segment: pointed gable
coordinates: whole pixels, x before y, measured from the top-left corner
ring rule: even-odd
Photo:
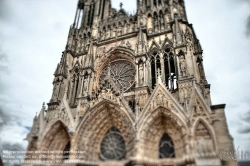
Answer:
[[[201,117],[207,120],[209,120],[210,109],[207,106],[203,98],[202,98],[196,88],[195,91],[195,92],[192,98],[190,105],[190,112],[191,110],[190,115],[191,121],[193,122],[199,117]]]
[[[163,107],[168,109],[177,113],[180,113],[183,118],[185,117],[184,110],[184,109],[174,97],[164,84],[165,83],[159,82],[158,82],[152,94],[151,95],[142,111],[141,118],[143,117],[150,112],[160,107]]]

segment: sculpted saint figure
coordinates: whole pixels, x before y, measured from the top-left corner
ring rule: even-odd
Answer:
[[[139,67],[139,84],[142,85],[144,80],[144,71],[143,64],[140,64]]]
[[[186,76],[186,62],[183,55],[181,55],[180,58],[180,66],[181,76]]]

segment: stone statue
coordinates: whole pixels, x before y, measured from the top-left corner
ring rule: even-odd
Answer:
[[[191,39],[189,38],[191,37],[187,37],[186,39],[187,43],[187,47],[189,51],[192,51],[193,49],[193,44]]]
[[[88,82],[88,78],[86,78],[84,79],[83,92],[86,92],[87,93]]]
[[[142,62],[139,66],[139,83],[141,86],[144,82],[144,70]]]
[[[183,55],[181,55],[180,58],[180,66],[181,76],[186,76],[186,62]]]
[[[106,38],[110,38],[110,30],[107,30],[106,37]]]
[[[128,40],[126,44],[127,48],[129,48],[130,50],[131,46],[129,42]]]

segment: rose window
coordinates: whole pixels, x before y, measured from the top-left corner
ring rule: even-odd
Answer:
[[[125,150],[125,142],[121,134],[117,128],[113,127],[107,132],[107,133],[104,138],[101,144],[101,150],[100,148],[101,154],[100,156],[102,160],[118,160],[123,158]]]
[[[159,158],[173,158],[175,157],[174,146],[172,139],[171,139],[167,133],[164,133],[160,141],[159,146]]]
[[[127,90],[134,84],[135,80],[135,68],[133,64],[125,60],[121,60],[117,61],[114,61],[110,63],[104,68],[102,72],[100,77],[100,81],[104,80],[105,79],[111,79],[119,90],[123,92]]]

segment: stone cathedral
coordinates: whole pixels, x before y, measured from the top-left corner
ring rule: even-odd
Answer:
[[[235,161],[221,159],[220,152],[227,150],[234,151],[233,140],[229,133],[224,110],[226,104],[211,105],[210,86],[206,79],[203,63],[203,51],[192,26],[188,21],[183,0],[137,0],[137,10],[134,14],[130,14],[124,10],[121,2],[119,10],[112,8],[111,0],[79,0],[77,6],[74,22],[70,28],[65,49],[54,73],[53,88],[52,96],[46,107],[43,105],[39,114],[34,117],[32,129],[26,138],[29,142],[27,151],[61,151],[66,152],[58,158],[63,162],[56,165],[66,165],[68,161],[78,161],[70,165],[87,166],[181,166],[236,165]],[[85,154],[75,155],[75,151],[81,151]],[[40,158],[41,161],[53,160],[49,158]]]

